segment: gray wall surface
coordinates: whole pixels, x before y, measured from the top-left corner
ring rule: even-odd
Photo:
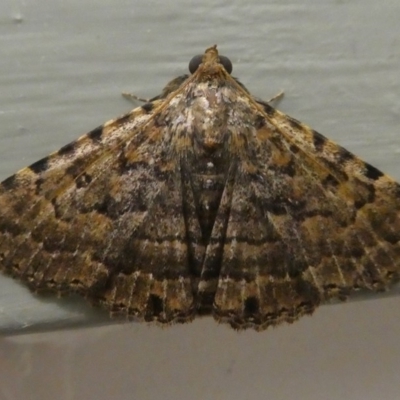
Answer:
[[[400,3],[396,0],[276,1],[254,0],[245,1],[79,0],[1,0],[0,8],[0,180],[51,152],[102,123],[129,110],[133,106],[120,96],[121,91],[130,91],[142,97],[153,97],[171,78],[186,72],[189,59],[214,43],[234,63],[234,72],[254,95],[266,100],[284,88],[285,96],[278,109],[306,123],[400,181],[400,139],[398,135],[400,116],[399,64],[400,60]],[[165,329],[140,324],[116,325],[39,333],[0,339],[0,400],[25,399],[60,400],[83,399],[164,399],[246,399],[369,400],[398,398],[400,386],[400,325],[399,296],[322,307],[311,317],[261,333],[247,332],[238,333],[207,318],[189,324]],[[29,325],[41,317],[62,318],[56,306],[47,312],[39,307],[39,300],[7,278],[0,278],[0,318],[4,324]]]

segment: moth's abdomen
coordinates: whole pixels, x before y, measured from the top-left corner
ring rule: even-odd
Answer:
[[[193,165],[191,173],[191,178],[193,187],[194,197],[196,200],[196,206],[197,214],[201,228],[204,244],[208,244],[209,240],[224,188],[226,179],[226,164],[221,156],[209,156],[207,157],[200,157]]]
[[[202,232],[202,234],[205,244],[209,242],[212,229],[218,209],[224,186],[224,177],[220,175],[194,175],[193,180],[195,197],[196,195],[198,200],[197,208],[197,212]]]

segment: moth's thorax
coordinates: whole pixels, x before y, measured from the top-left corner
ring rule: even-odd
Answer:
[[[185,96],[186,99],[190,99],[190,106],[185,108],[188,124],[185,134],[190,138],[191,178],[195,197],[197,201],[197,212],[201,227],[204,241],[208,242],[225,185],[230,156],[229,146],[233,123],[232,118],[232,102],[234,97],[233,88],[223,81],[217,79],[198,83],[191,88]]]
[[[164,121],[171,121],[165,130],[165,135],[174,142],[174,157],[178,156],[183,160],[187,160],[188,169],[190,173],[198,217],[205,242],[209,239],[226,181],[229,166],[232,161],[232,156],[236,151],[235,147],[239,137],[255,135],[254,121],[244,120],[242,114],[249,114],[251,106],[247,97],[238,95],[238,89],[228,80],[216,78],[200,82],[193,82],[186,87],[172,99],[165,111]],[[244,138],[243,143],[248,142]]]
[[[191,85],[171,102],[170,107],[174,107],[175,113],[178,111],[177,117],[174,121],[178,121],[176,127],[179,137],[183,136],[189,139],[188,146],[193,147],[198,150],[213,151],[220,149],[226,145],[235,129],[237,118],[233,110],[233,105],[243,108],[249,108],[248,100],[243,98],[238,100],[237,90],[232,86],[230,82],[218,80],[205,81]]]

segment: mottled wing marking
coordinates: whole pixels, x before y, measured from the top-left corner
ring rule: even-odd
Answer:
[[[196,315],[212,314],[217,321],[229,323],[235,329],[251,328],[259,330],[284,322],[293,322],[303,315],[312,313],[320,303],[334,297],[345,299],[352,291],[363,288],[380,291],[399,281],[400,237],[400,186],[387,176],[305,125],[252,96],[238,80],[229,76],[233,66],[226,57],[220,57],[215,46],[190,61],[190,76],[184,75],[171,81],[160,94],[125,116],[109,122],[0,183],[0,268],[24,281],[35,291],[76,292],[117,314],[135,319],[165,323],[190,321]]]
[[[338,205],[335,209],[334,218],[340,220],[347,212],[354,216],[351,220],[352,226],[347,232],[345,238],[345,245],[358,255],[358,264],[368,267],[371,261],[376,269],[382,266],[381,277],[375,284],[378,288],[385,287],[394,280],[398,279],[399,273],[397,265],[399,257],[400,221],[400,204],[399,200],[400,190],[400,185],[388,176],[369,164],[364,162],[346,150],[299,122],[276,111],[275,118],[270,118],[273,124],[280,124],[280,130],[302,150],[308,156],[307,160],[314,159],[310,169],[319,172],[321,187],[328,191]],[[384,280],[385,273],[392,279]],[[331,236],[333,242],[340,238]],[[364,253],[361,258],[360,252]]]
[[[243,157],[236,176],[221,268],[214,306],[214,316],[217,320],[227,322],[237,329],[251,327],[260,330],[283,321],[292,322],[305,314],[309,314],[323,301],[333,297],[344,299],[354,290],[364,288],[376,291],[384,290],[399,280],[400,236],[400,186],[390,178],[308,127],[263,103],[265,113],[264,126],[255,133],[257,140],[251,143],[244,154],[253,157]]]
[[[113,312],[143,319],[165,322],[190,320],[195,312],[190,269],[201,244],[193,208],[193,195],[188,193],[188,183],[181,176],[179,163],[165,157],[165,139],[149,113],[159,103],[155,102],[152,107],[146,105],[117,120],[108,123],[7,179],[0,187],[0,259],[3,269],[25,281],[35,290],[52,290],[60,293],[73,291],[81,293],[93,302],[102,304]]]

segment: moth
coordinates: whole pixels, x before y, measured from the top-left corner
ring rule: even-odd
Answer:
[[[123,116],[108,122],[3,181],[0,185],[0,270],[26,283],[34,292],[78,293],[94,304],[108,309],[112,315],[121,315],[133,320],[157,322],[163,324],[187,322],[201,315],[211,315],[219,322],[226,322],[236,329],[252,328],[258,331],[312,313],[319,304],[332,298],[345,299],[358,288],[381,292],[400,279],[400,186],[394,180],[297,120],[286,115],[250,94],[243,84],[231,76],[232,63],[213,46],[189,62],[190,74],[173,79],[158,96]]]

